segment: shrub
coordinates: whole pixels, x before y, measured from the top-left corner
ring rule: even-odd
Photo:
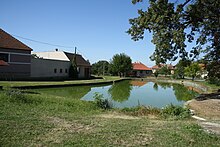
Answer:
[[[141,116],[152,115],[156,115],[160,114],[160,109],[152,107],[140,106],[136,106],[138,107],[127,108],[123,108],[121,111],[124,113],[129,114],[135,116]]]
[[[166,118],[170,117],[181,118],[189,118],[190,116],[190,110],[186,108],[184,108],[180,106],[176,106],[172,104],[171,104],[167,106],[161,110],[161,115]]]
[[[95,99],[95,103],[98,107],[106,110],[107,109],[111,109],[113,106],[111,102],[107,99],[103,99],[103,94],[95,93],[93,97]]]
[[[220,79],[216,77],[210,77],[209,80],[210,85],[211,84],[216,84],[214,85],[220,86]]]

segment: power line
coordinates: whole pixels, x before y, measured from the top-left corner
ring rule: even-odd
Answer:
[[[53,46],[58,47],[71,48],[73,49],[75,47],[70,46],[66,46],[54,44],[46,42],[39,41],[27,38],[20,36],[12,34],[11,35],[15,37],[16,37],[30,41],[42,44]]]
[[[46,42],[36,40],[27,38],[20,36],[12,34],[9,35],[11,35],[15,37],[16,37],[26,40],[38,43],[52,46],[59,47],[69,48],[74,49],[75,47],[60,45],[54,44]],[[75,49],[79,51],[78,52],[82,54],[84,57],[88,59],[85,55],[85,53],[84,55],[82,51],[81,51],[77,48]]]

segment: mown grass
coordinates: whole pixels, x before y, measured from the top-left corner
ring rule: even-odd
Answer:
[[[24,86],[32,86],[49,85],[59,85],[63,86],[61,85],[78,84],[86,84],[99,83],[111,81],[122,79],[120,77],[116,76],[104,76],[103,79],[98,79],[82,80],[76,80],[60,81],[0,81],[0,86],[2,86],[6,88]]]
[[[203,81],[201,82],[197,82],[199,83],[206,86],[210,88],[212,90],[209,92],[216,92],[219,88],[220,90],[220,86],[214,85],[216,84],[211,84],[207,81]]]
[[[81,101],[80,99],[67,97],[56,96],[45,93],[37,93],[33,94],[17,91],[1,91],[0,94],[0,146],[144,146],[148,145],[153,146],[220,146],[220,137],[204,132],[192,119],[177,120],[173,120],[161,118],[151,118],[143,116],[139,117],[126,117],[125,113],[120,110],[105,110],[98,108],[94,102]],[[111,117],[102,117],[105,116],[109,116],[109,113]],[[154,113],[158,113],[156,109]],[[118,115],[121,117],[113,117]]]

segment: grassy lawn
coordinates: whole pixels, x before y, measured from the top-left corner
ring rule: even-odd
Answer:
[[[58,85],[75,84],[92,83],[99,83],[111,81],[118,80],[121,78],[117,76],[104,76],[103,79],[99,79],[83,80],[76,80],[60,81],[0,81],[0,86],[2,86],[6,88],[12,87],[15,86],[30,86],[47,85]]]
[[[38,94],[24,94],[17,92],[11,92],[1,91],[0,94],[0,146],[147,146],[145,145],[155,146],[220,146],[220,137],[215,135],[204,132],[196,123],[196,121],[190,119],[182,120],[165,119],[158,117],[136,117],[126,115],[119,110],[103,110],[99,108],[92,102],[82,101],[76,98],[56,96],[44,93]]]
[[[220,90],[220,86],[219,86],[212,84],[208,83],[208,81],[203,81],[199,83],[202,84],[211,88],[212,92],[214,92],[218,90],[219,88]]]

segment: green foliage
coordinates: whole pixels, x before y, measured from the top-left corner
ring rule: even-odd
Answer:
[[[124,80],[126,81],[122,81],[115,84],[115,83],[109,88],[108,92],[111,96],[111,97],[114,101],[121,102],[128,100],[129,96],[130,96],[130,92],[132,89],[132,87],[130,83],[130,80]]]
[[[217,84],[215,85],[220,86],[220,61],[214,61],[210,63],[209,62],[207,69],[208,73],[209,81],[211,84]]]
[[[171,70],[169,69],[167,65],[163,66],[159,69],[158,73],[159,72],[161,74],[166,76],[171,74]]]
[[[175,69],[175,73],[174,71],[175,77],[176,78],[184,79],[184,68],[190,65],[191,63],[191,61],[189,60],[178,60],[180,61],[176,64]]]
[[[199,71],[201,71],[201,68],[198,63],[194,62],[195,63],[192,63],[184,69],[186,75],[193,78],[192,79],[193,81]]]
[[[175,95],[177,100],[182,101],[187,101],[192,99],[196,97],[197,95],[198,97],[198,93],[192,90],[186,89],[188,88],[182,85],[177,84],[173,84],[173,88],[174,92]]]
[[[110,68],[113,73],[117,73],[120,77],[122,76],[126,76],[132,69],[132,61],[130,57],[123,53],[119,54],[117,54],[113,56],[112,60],[110,61],[110,65],[111,67]]]
[[[157,71],[156,71],[153,73],[156,78],[159,76],[159,72]]]
[[[107,99],[105,99],[103,98],[103,94],[95,93],[94,94],[93,98],[95,99],[95,103],[99,108],[107,110],[105,109],[111,109],[113,106],[111,102]]]
[[[161,115],[166,118],[173,117],[177,118],[178,119],[184,118],[188,118],[192,115],[190,115],[190,110],[186,108],[180,107],[182,106],[176,106],[172,104],[171,104],[167,106],[161,110]]]
[[[99,61],[96,63],[92,64],[92,74],[97,75],[107,75],[105,74],[109,75],[109,65],[108,61]]]
[[[74,79],[78,79],[78,75],[77,66],[76,60],[76,56],[75,53],[71,62],[71,64],[69,70],[69,77]]]
[[[160,113],[160,109],[153,107],[137,106],[138,107],[128,108],[124,108],[120,111],[126,114],[132,115],[135,116],[140,116],[155,115],[159,115]]]
[[[201,51],[202,52],[206,53],[206,59],[213,61],[220,61],[220,41],[219,20],[219,16],[220,0],[188,0],[184,1],[154,0],[150,0],[149,5],[146,11],[138,10],[139,17],[134,18],[129,20],[131,26],[127,33],[130,34],[133,40],[137,41],[144,38],[144,34],[146,29],[154,35],[152,41],[155,45],[155,51],[151,57],[151,59],[156,61],[157,64],[164,63],[168,60],[175,61],[178,57],[185,59],[188,57],[197,57]],[[186,40],[190,43],[194,41],[196,44],[189,53],[186,49]],[[143,1],[141,0],[132,0],[133,4]]]

